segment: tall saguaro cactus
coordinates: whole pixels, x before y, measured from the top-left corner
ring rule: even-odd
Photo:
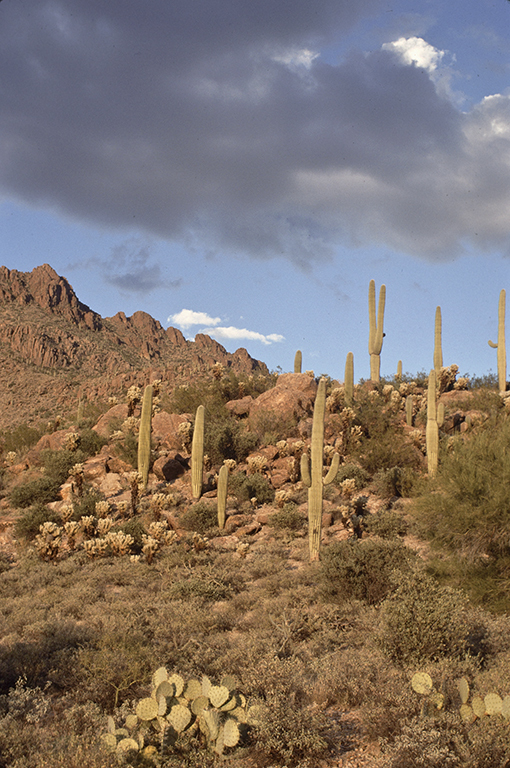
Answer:
[[[301,456],[301,474],[304,485],[308,487],[309,548],[311,561],[319,561],[322,524],[323,486],[332,482],[337,474],[340,457],[338,453],[334,454],[332,463],[327,475],[323,478],[324,421],[326,405],[326,378],[320,378],[314,408],[311,443],[311,468],[306,452]]]
[[[218,474],[217,489],[217,503],[218,525],[220,529],[224,529],[226,518],[226,508],[228,485],[229,470],[227,465],[223,464]]]
[[[433,365],[437,377],[439,376],[441,367],[443,366],[442,345],[442,319],[440,306],[436,307],[435,320],[434,345]]]
[[[352,405],[354,394],[354,358],[352,352],[348,352],[347,355],[345,368],[344,385],[345,401],[348,406]]]
[[[370,357],[371,382],[379,382],[380,378],[380,355],[382,347],[384,333],[383,328],[386,291],[386,285],[381,285],[379,296],[379,304],[377,314],[376,308],[375,281],[371,280],[369,284],[369,342],[368,346]]]
[[[438,463],[438,453],[439,441],[436,398],[436,375],[435,370],[431,369],[428,380],[427,403],[426,447],[427,455],[427,465],[429,477],[436,474]]]
[[[490,340],[488,342],[491,347],[497,349],[498,380],[500,395],[506,393],[506,355],[505,330],[506,291],[502,289],[500,293],[498,309],[498,340],[496,344]]]
[[[301,373],[302,371],[302,354],[301,350],[297,350],[294,361],[294,373]]]
[[[198,405],[196,412],[192,442],[191,463],[191,472],[192,494],[193,498],[199,499],[202,493],[203,481],[204,436],[205,409],[203,405]]]
[[[147,485],[150,463],[151,439],[152,399],[153,401],[153,387],[149,384],[144,390],[139,431],[138,448],[138,470],[142,479],[142,490],[145,490]]]

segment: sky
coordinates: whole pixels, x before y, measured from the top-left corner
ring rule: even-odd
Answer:
[[[188,339],[205,331],[232,352],[241,347],[276,371],[292,371],[295,351],[301,349],[304,369],[343,380],[347,352],[353,351],[355,379],[369,378],[368,281],[387,285],[381,375],[392,376],[400,359],[405,373],[428,371],[433,365],[435,309],[441,306],[444,365],[458,364],[460,374],[483,375],[497,370],[496,352],[486,342],[497,339],[499,293],[510,288],[510,2],[499,0],[247,0],[1,0],[0,5],[0,264],[26,272],[45,262],[68,279],[80,299],[104,317],[143,310],[167,326],[179,327]]]

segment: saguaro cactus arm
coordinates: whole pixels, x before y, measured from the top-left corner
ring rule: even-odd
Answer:
[[[380,381],[380,354],[382,347],[384,334],[383,329],[386,289],[385,284],[381,285],[379,296],[379,305],[377,311],[377,321],[376,318],[376,308],[375,281],[371,280],[369,284],[369,342],[368,346],[370,357],[371,379],[374,383]]]

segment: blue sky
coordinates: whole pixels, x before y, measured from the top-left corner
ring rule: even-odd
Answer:
[[[151,0],[143,5],[133,0],[6,0],[0,6],[0,264],[24,271],[46,262],[69,280],[81,300],[104,316],[145,310],[164,325],[180,327],[188,338],[205,330],[231,351],[242,346],[272,369],[292,370],[296,348],[303,351],[303,368],[342,379],[347,351],[354,352],[355,378],[369,377],[367,296],[370,278],[388,286],[380,372],[391,376],[401,358],[405,372],[431,369],[435,307],[442,306],[444,363],[457,363],[461,373],[481,374],[496,370],[496,353],[486,342],[496,338],[499,290],[510,288],[510,3],[506,0],[397,0],[315,0],[260,0]]]

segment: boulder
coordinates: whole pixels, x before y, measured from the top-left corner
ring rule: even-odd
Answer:
[[[314,379],[307,374],[296,374],[290,373],[279,376],[275,387],[264,392],[255,399],[250,408],[249,420],[251,425],[255,425],[263,413],[274,413],[278,419],[301,419],[313,413],[313,406],[317,390],[317,385]]]
[[[127,404],[119,404],[109,409],[106,413],[101,416],[97,423],[92,429],[96,431],[101,436],[106,438],[110,436],[113,431],[118,428],[118,424],[123,422],[127,418],[128,412],[128,408]]]
[[[179,453],[175,452],[174,453],[158,458],[154,463],[152,471],[159,480],[169,482],[176,479],[184,474],[189,468],[189,460],[184,458]]]

